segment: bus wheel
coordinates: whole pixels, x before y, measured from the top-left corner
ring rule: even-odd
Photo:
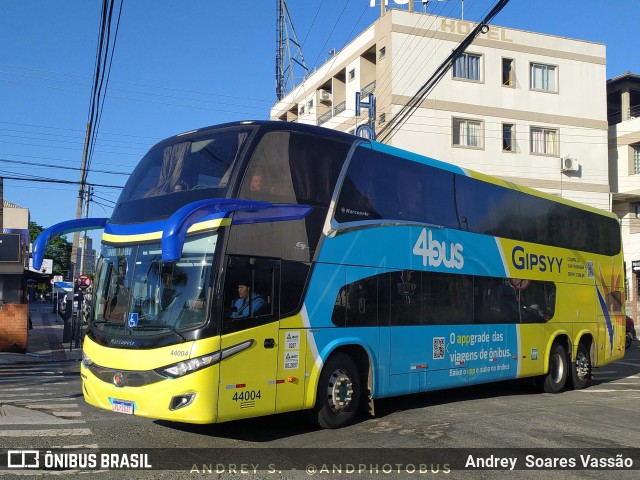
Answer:
[[[357,414],[360,403],[361,390],[359,374],[355,363],[349,356],[343,353],[336,353],[326,362],[320,376],[317,393],[316,404],[313,410],[312,421],[322,428],[333,429],[342,427],[351,423]]]
[[[589,351],[585,344],[581,342],[578,347],[577,357],[571,369],[571,375],[570,380],[571,386],[575,389],[582,389],[588,386],[591,378],[591,365]]]
[[[557,343],[553,345],[550,356],[548,373],[540,378],[543,391],[547,393],[558,393],[564,388],[567,380],[568,368],[567,354],[564,348],[561,344]]]

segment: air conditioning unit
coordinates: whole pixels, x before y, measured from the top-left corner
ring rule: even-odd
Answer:
[[[330,103],[332,99],[332,95],[331,92],[321,89],[320,89],[318,93],[319,93],[319,98],[321,102],[326,103]]]
[[[561,168],[562,172],[574,172],[579,170],[579,165],[577,160],[573,158],[569,157],[565,157],[561,158]]]

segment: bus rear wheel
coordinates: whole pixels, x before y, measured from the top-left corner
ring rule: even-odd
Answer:
[[[336,353],[326,362],[320,376],[317,392],[316,403],[312,413],[312,421],[322,428],[331,429],[339,428],[352,423],[358,412],[361,395],[360,376],[356,365],[352,358],[343,353]]]
[[[542,376],[538,379],[543,391],[546,393],[558,393],[564,388],[567,380],[568,370],[568,365],[567,354],[564,348],[559,342],[553,345],[550,353],[548,374]]]
[[[586,345],[581,342],[578,347],[576,358],[571,369],[571,373],[570,382],[573,389],[583,389],[587,387],[591,378],[591,364],[589,351]]]

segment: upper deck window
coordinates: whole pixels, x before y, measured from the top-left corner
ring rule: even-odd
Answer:
[[[123,224],[155,220],[169,216],[178,208],[187,203],[206,198],[226,198],[233,173],[255,128],[245,126],[218,129],[194,135],[177,136],[173,142],[166,141],[151,149],[140,162],[125,185],[111,218],[111,222]]]
[[[351,144],[319,136],[287,131],[276,131],[265,134],[254,152],[240,190],[239,198],[269,201],[276,203],[294,203],[328,207],[339,174]]]

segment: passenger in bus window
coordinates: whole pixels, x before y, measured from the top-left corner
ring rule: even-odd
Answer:
[[[258,294],[254,292],[251,292],[251,282],[247,280],[239,282],[238,287],[238,294],[239,298],[234,302],[231,314],[231,318],[241,318],[253,316],[266,306],[266,301]]]
[[[186,182],[179,180],[181,181],[177,181],[173,186],[173,192],[176,192],[186,190],[188,189],[188,184],[187,186]]]
[[[251,192],[261,192],[266,191],[264,173],[262,169],[256,169],[253,173],[250,182],[249,188]]]

